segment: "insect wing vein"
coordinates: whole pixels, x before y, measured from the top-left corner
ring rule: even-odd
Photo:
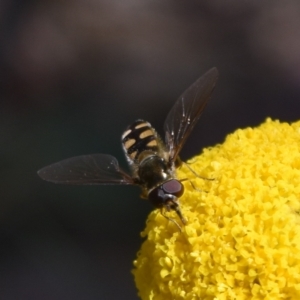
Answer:
[[[43,168],[38,171],[38,175],[44,180],[56,183],[76,185],[88,185],[111,184],[134,184],[133,179],[119,167],[117,159],[111,155],[101,154],[92,154],[90,155],[78,156],[64,160]]]
[[[165,137],[165,141],[169,151],[171,160],[175,161],[176,158],[185,142],[201,115],[214,89],[218,76],[218,72],[216,68],[212,68],[189,87],[178,99],[170,111],[164,123]]]

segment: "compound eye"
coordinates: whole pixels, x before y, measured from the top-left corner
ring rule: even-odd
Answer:
[[[164,192],[160,187],[156,187],[158,188],[153,189],[148,196],[148,198],[155,207],[160,208],[163,206],[164,202],[165,193]]]
[[[172,180],[165,182],[162,186],[162,188],[166,194],[170,194],[175,196],[177,197],[181,197],[184,191],[184,186],[178,180],[172,179]]]

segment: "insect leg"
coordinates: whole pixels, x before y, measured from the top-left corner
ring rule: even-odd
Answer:
[[[194,185],[192,181],[187,178],[183,178],[185,179],[180,179],[181,183],[183,181],[188,181],[195,190],[199,192],[203,192],[207,193],[209,192],[198,188]]]
[[[216,179],[212,178],[207,178],[202,176],[198,174],[190,167],[188,163],[184,162],[182,162],[195,176],[204,180],[212,181]]]
[[[163,216],[168,220],[172,222],[177,226],[180,231],[181,232],[182,232],[182,228],[181,227],[176,220],[173,219],[167,216],[164,211],[164,207],[162,207],[160,211]]]

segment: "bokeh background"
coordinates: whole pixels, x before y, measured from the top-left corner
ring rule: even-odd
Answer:
[[[148,202],[139,199],[139,189],[135,187],[114,187],[110,186],[84,187],[55,185],[40,180],[35,172],[41,167],[72,156],[94,153],[109,153],[115,155],[126,168],[126,163],[121,148],[120,137],[125,127],[138,118],[149,120],[161,133],[165,116],[178,96],[196,79],[214,65],[219,69],[220,77],[212,99],[183,150],[182,157],[186,159],[200,152],[202,148],[222,142],[227,134],[238,128],[258,125],[268,116],[290,122],[300,119],[300,4],[299,0],[247,1],[234,0],[186,1],[92,0],[34,1],[1,0],[0,5],[0,190],[0,299],[52,299],[138,299],[131,272],[132,262],[142,242],[140,234],[144,227],[147,215],[152,208]]]

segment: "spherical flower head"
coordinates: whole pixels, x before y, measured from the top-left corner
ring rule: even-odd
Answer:
[[[182,213],[188,221],[181,232],[176,225],[162,216],[159,210],[152,211],[148,219],[146,228],[142,234],[146,238],[134,264],[133,272],[140,297],[145,300],[208,299],[220,300],[235,299],[283,299],[300,300],[300,122],[289,124],[268,119],[261,127],[239,130],[228,136],[223,144],[204,150],[202,154],[189,161],[189,166],[202,177],[214,180],[208,180],[196,177],[185,165],[178,170],[178,179],[189,178],[184,182],[185,188],[184,194],[180,199]],[[168,216],[180,222],[175,212],[170,212]]]

